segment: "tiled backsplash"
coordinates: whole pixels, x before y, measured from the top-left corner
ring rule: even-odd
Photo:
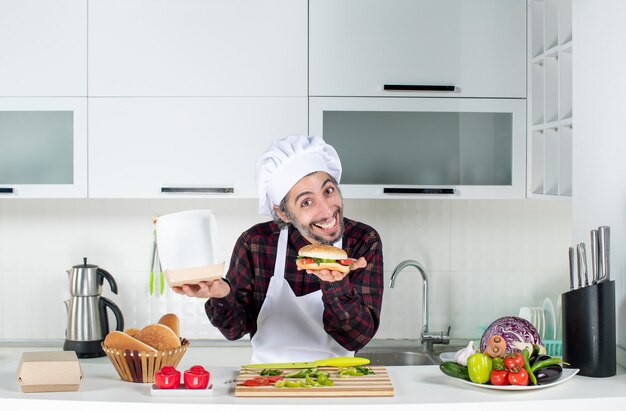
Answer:
[[[430,330],[445,330],[450,325],[452,338],[475,338],[480,335],[479,329],[501,315],[516,315],[520,306],[540,306],[546,297],[555,298],[568,287],[567,248],[571,241],[571,205],[564,201],[524,200],[346,200],[345,213],[348,217],[368,223],[378,230],[383,240],[386,284],[381,323],[377,338],[417,338],[421,327],[422,284],[417,270],[409,267],[401,273],[393,289],[388,287],[389,276],[397,264],[406,259],[416,259],[426,267],[430,283]],[[208,208],[216,215],[221,250],[227,261],[236,239],[241,232],[264,218],[257,215],[257,202],[253,200],[168,199],[164,200],[0,200],[0,339],[65,339],[66,313],[63,301],[69,298],[66,270],[82,262],[83,257],[110,272],[118,283],[119,295],[112,294],[105,284],[104,295],[119,305],[124,314],[126,327],[140,327],[159,318],[164,312],[176,312],[181,318],[181,333],[188,338],[224,339],[211,325],[204,314],[202,301],[179,296],[166,289],[165,296],[148,296],[148,283],[153,230],[152,217],[182,210]]]

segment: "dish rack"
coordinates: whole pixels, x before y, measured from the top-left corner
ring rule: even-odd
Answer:
[[[560,340],[546,340],[542,341],[546,350],[547,355],[561,357],[562,355],[562,341]]]

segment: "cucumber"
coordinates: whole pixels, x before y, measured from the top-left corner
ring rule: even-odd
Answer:
[[[440,364],[440,370],[445,374],[452,377],[468,380],[470,380],[468,371],[467,367],[461,365],[453,361],[446,361]]]

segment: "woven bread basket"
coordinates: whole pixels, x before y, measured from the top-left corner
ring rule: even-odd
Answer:
[[[181,338],[181,346],[170,350],[151,352],[134,350],[132,351],[128,349],[124,350],[109,348],[102,343],[102,348],[118,373],[121,379],[128,382],[143,383],[150,383],[154,382],[154,374],[164,366],[172,366],[177,367],[190,344],[188,340]]]

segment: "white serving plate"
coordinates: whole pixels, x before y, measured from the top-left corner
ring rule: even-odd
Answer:
[[[452,361],[456,361],[455,356],[456,356],[456,352],[443,352],[445,353],[441,353],[439,356],[442,362]]]
[[[509,391],[524,391],[540,389],[546,388],[564,383],[565,382],[575,376],[579,371],[579,369],[571,368],[573,369],[564,369],[560,378],[550,383],[539,385],[519,386],[513,385],[509,385],[499,386],[487,384],[479,384],[475,383],[465,380],[449,376],[448,377],[466,384],[486,389]]]

